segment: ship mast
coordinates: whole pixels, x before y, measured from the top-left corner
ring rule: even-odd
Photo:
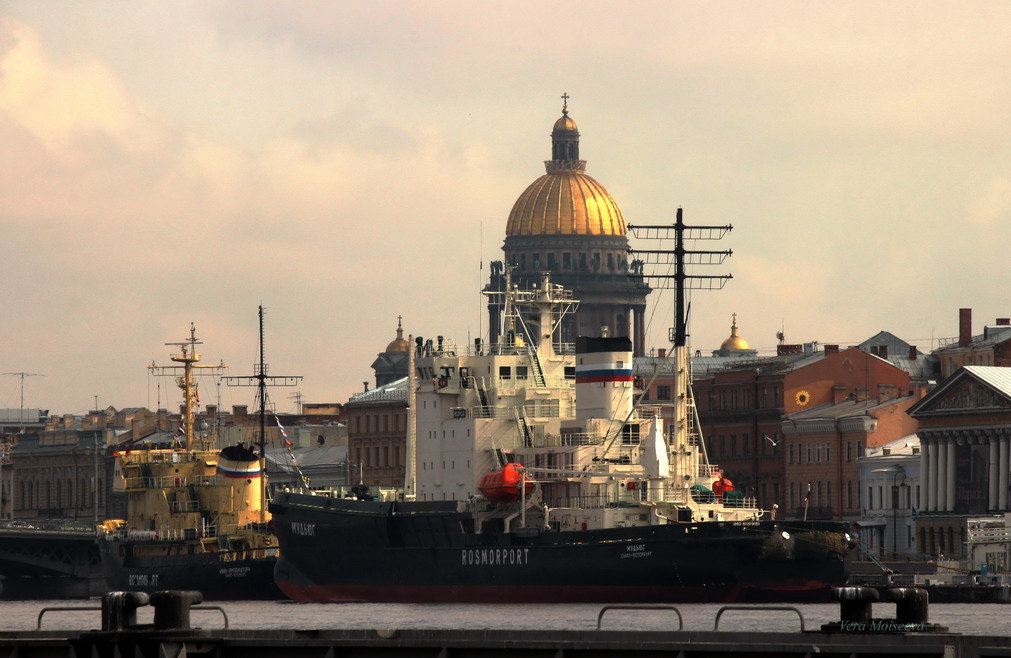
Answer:
[[[226,378],[226,384],[230,386],[254,386],[258,388],[257,396],[259,400],[259,435],[260,493],[260,523],[266,523],[266,461],[265,454],[266,438],[265,434],[266,424],[267,386],[297,386],[303,376],[267,376],[268,366],[265,361],[264,320],[264,309],[261,304],[258,309],[259,332],[258,336],[259,360],[254,366],[254,375],[248,376],[230,377]]]
[[[689,405],[691,378],[687,344],[690,304],[686,303],[686,290],[693,289],[719,290],[733,275],[698,275],[686,273],[686,265],[720,265],[732,254],[732,250],[716,251],[687,250],[684,245],[685,239],[702,240],[720,240],[733,229],[732,225],[716,226],[689,226],[684,224],[682,210],[678,208],[674,225],[646,226],[628,226],[635,238],[657,240],[674,239],[675,250],[629,250],[630,254],[641,258],[640,264],[658,266],[673,266],[674,274],[646,274],[642,276],[653,289],[673,289],[675,296],[674,326],[670,332],[670,339],[673,344],[676,394],[674,403],[675,445],[686,444],[691,431],[688,409]],[[705,455],[705,444],[700,439],[700,448]]]
[[[167,366],[158,366],[153,363],[148,367],[154,376],[176,376],[177,385],[183,392],[184,397],[183,414],[183,432],[185,439],[184,445],[187,450],[197,449],[194,430],[195,422],[194,414],[195,402],[199,403],[197,386],[194,381],[195,369],[207,369],[210,375],[220,376],[227,367],[223,362],[217,365],[198,365],[201,357],[196,351],[196,346],[204,343],[195,337],[195,325],[191,321],[190,336],[185,342],[165,343],[165,345],[179,347],[180,353],[170,355],[170,360],[183,365]],[[181,377],[178,373],[182,370]]]

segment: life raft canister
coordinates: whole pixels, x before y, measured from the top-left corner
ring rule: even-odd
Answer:
[[[725,493],[732,491],[734,491],[734,486],[731,480],[725,477],[721,477],[714,482],[713,481],[712,490],[718,498],[722,498]]]
[[[482,495],[491,502],[497,503],[514,502],[520,499],[520,484],[523,479],[522,464],[516,463],[509,463],[499,469],[485,474],[480,480],[478,489]],[[527,480],[525,484],[526,495],[533,491],[533,484]]]

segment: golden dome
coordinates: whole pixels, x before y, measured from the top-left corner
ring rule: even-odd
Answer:
[[[506,236],[535,235],[611,235],[624,236],[627,231],[625,222],[617,203],[602,185],[590,176],[578,171],[556,171],[544,175],[533,182],[517,199],[509,216],[506,229]]]
[[[576,124],[572,118],[567,115],[567,110],[563,110],[563,116],[556,121],[553,127],[553,131],[576,131],[577,128]]]
[[[389,343],[385,351],[386,352],[408,352],[410,348],[408,341],[403,338],[403,330],[401,326],[401,317],[398,316],[398,327],[396,331],[396,338]]]
[[[720,349],[723,350],[748,350],[749,348],[748,342],[738,335],[738,328],[736,322],[736,312],[733,316],[731,331],[731,335],[723,342]]]
[[[561,117],[555,122],[552,134],[552,160],[544,162],[547,173],[529,185],[516,201],[509,215],[506,230],[506,236],[581,235],[625,236],[627,232],[625,221],[615,200],[599,182],[585,173],[585,161],[579,159],[579,136],[575,121],[568,115],[567,94],[562,97],[566,104]]]

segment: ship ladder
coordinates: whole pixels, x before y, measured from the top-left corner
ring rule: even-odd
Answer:
[[[525,409],[514,407],[514,413],[520,437],[521,438],[523,447],[532,447],[533,443],[531,430],[526,418]]]
[[[702,433],[693,387],[690,384],[688,388],[687,405],[687,412],[688,432],[689,446],[693,443],[698,446],[704,463],[709,466],[708,452]]]
[[[546,382],[537,351],[533,346],[528,346],[527,350],[530,360],[535,387],[546,387]]]

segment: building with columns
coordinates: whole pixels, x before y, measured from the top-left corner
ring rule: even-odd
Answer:
[[[920,422],[918,433],[921,440],[921,509],[917,524],[919,550],[924,552],[950,558],[962,558],[969,518],[988,514],[1001,515],[1011,510],[1009,491],[1011,468],[1011,367],[967,366],[956,371],[910,409],[910,415]]]
[[[580,160],[578,131],[575,121],[569,116],[566,95],[561,117],[555,122],[551,135],[551,159],[545,162],[546,172],[527,187],[516,201],[508,217],[504,247],[504,262],[493,261],[487,292],[505,291],[506,279],[522,288],[533,288],[540,283],[542,272],[551,272],[551,282],[571,289],[580,303],[576,313],[565,318],[559,328],[561,343],[574,343],[576,336],[600,336],[604,327],[611,337],[632,337],[635,355],[645,354],[646,298],[650,289],[643,279],[641,265],[628,259],[627,227],[619,206],[603,185],[585,173],[586,161]],[[492,295],[488,304],[490,340],[493,344],[502,330],[503,295]]]

